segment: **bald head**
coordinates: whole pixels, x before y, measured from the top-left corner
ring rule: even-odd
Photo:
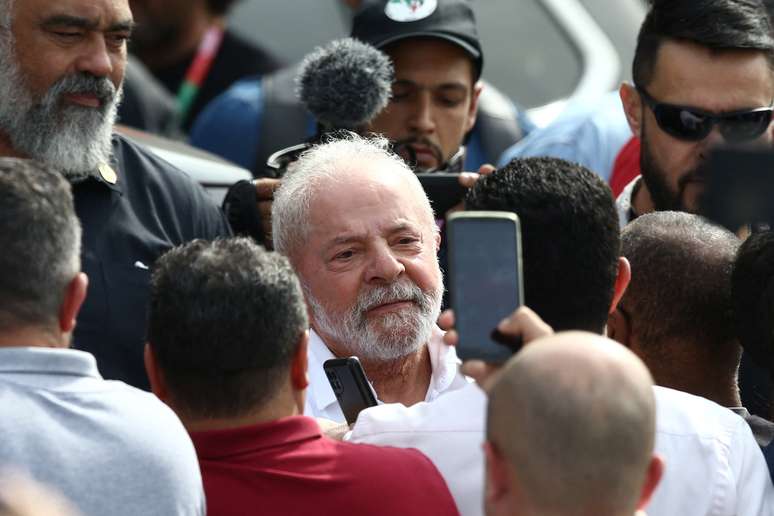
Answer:
[[[506,463],[522,507],[530,507],[534,514],[556,515],[632,515],[637,508],[653,455],[655,427],[655,405],[650,375],[642,362],[632,353],[618,343],[591,333],[567,332],[541,340],[527,347],[507,364],[490,393],[488,410],[487,439],[497,455]]]

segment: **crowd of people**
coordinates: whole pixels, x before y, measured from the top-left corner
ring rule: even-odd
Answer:
[[[292,85],[300,69],[241,39],[227,28],[231,0],[0,0],[0,516],[396,514],[562,516],[771,516],[774,512],[774,290],[774,233],[759,227],[730,231],[701,216],[711,152],[726,144],[766,148],[774,143],[774,30],[763,0],[651,0],[637,40],[631,83],[583,115],[539,129],[481,78],[485,64],[472,0],[359,0],[345,2],[353,9],[352,37],[384,55],[392,74],[388,105],[360,127],[338,131],[310,118]],[[454,172],[467,194],[455,210],[517,213],[520,222],[524,301],[491,331],[524,344],[506,363],[460,362],[454,312],[445,305],[445,214],[436,211],[416,173]],[[250,210],[221,208],[183,172],[116,130],[117,121],[189,141],[253,171],[254,178],[231,189]],[[323,364],[332,358],[358,357],[377,402],[348,424]],[[279,177],[265,175],[268,156],[303,142]],[[764,376],[755,384],[738,376],[745,359]],[[620,123],[603,123],[612,100],[619,103]]]

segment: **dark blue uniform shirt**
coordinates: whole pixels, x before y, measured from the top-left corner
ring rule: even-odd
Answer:
[[[112,167],[118,177],[113,184],[110,178],[92,179],[73,185],[76,211],[83,227],[82,269],[89,277],[88,295],[78,318],[72,347],[94,353],[103,377],[120,380],[147,390],[148,382],[143,363],[143,351],[146,329],[150,271],[156,259],[170,248],[196,238],[210,239],[230,235],[230,229],[221,211],[202,188],[181,171],[135,143],[121,136],[114,135]]]

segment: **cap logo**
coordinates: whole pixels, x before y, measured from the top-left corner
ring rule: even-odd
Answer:
[[[398,22],[409,22],[421,20],[428,17],[434,13],[437,8],[437,0],[389,0],[385,8],[385,13],[388,18]]]

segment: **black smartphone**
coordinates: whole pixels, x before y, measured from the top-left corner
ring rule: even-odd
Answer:
[[[702,201],[700,212],[709,219],[734,232],[747,225],[754,227],[766,226],[771,227],[774,222],[774,151],[761,149],[719,148],[714,151],[709,159],[706,188]]]
[[[510,341],[496,331],[497,324],[523,304],[523,292],[520,227],[518,216],[511,212],[481,211],[464,211],[451,214],[447,219],[448,257],[448,280],[451,304],[455,315],[455,328],[459,336],[457,354],[462,360],[479,359],[494,363],[503,362],[519,349],[520,342]]]
[[[330,384],[348,424],[354,424],[360,411],[366,408],[377,405],[376,396],[357,357],[330,359],[324,362],[323,367]]]
[[[456,173],[418,173],[416,174],[431,203],[437,218],[443,218],[448,210],[462,202],[467,191],[468,190],[459,183],[459,178],[460,174]]]

